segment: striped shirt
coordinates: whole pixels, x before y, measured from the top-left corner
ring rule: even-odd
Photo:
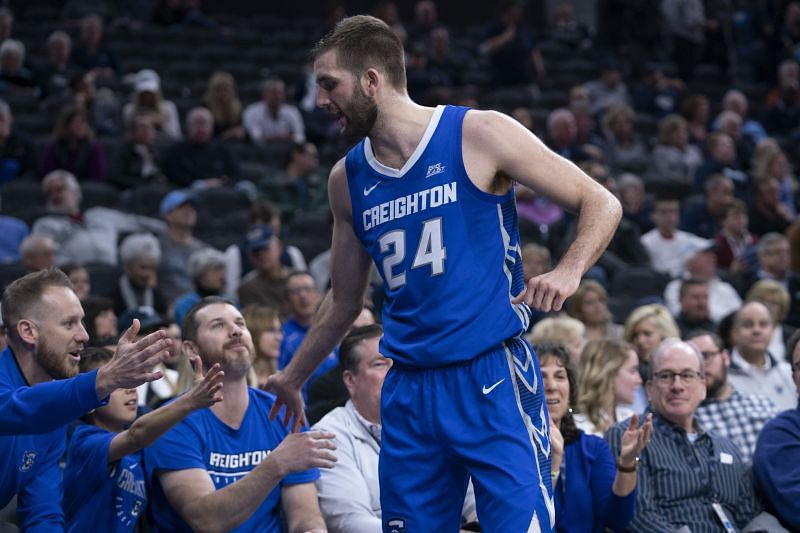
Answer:
[[[747,394],[734,390],[731,396],[724,400],[709,399],[703,402],[696,411],[695,416],[699,422],[707,431],[711,431],[728,438],[738,447],[743,461],[748,467],[751,463],[758,436],[764,424],[776,416],[779,412],[772,401],[762,395]]]
[[[742,463],[738,449],[729,439],[706,431],[695,421],[696,439],[692,442],[683,429],[654,414],[654,430],[651,440],[641,455],[638,474],[637,509],[628,530],[635,532],[672,532],[686,525],[692,533],[710,532],[716,533],[721,530],[721,524],[712,507],[713,502],[719,502],[730,520],[739,530],[762,511],[755,496],[749,472]],[[624,421],[611,428],[606,437],[615,456],[619,455],[621,439],[629,421]]]

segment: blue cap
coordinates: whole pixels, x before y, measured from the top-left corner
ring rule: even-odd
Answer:
[[[169,193],[162,199],[160,206],[160,214],[162,217],[177,208],[187,203],[191,203],[196,208],[196,204],[194,199],[190,192],[186,190],[180,189],[181,190],[176,190]]]
[[[249,228],[246,234],[245,240],[246,250],[249,252],[260,250],[268,247],[273,237],[273,233],[271,227],[266,225],[254,225]]]

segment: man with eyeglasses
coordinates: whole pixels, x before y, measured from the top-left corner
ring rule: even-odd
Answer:
[[[637,507],[628,531],[655,532],[689,531],[694,532],[738,531],[749,523],[761,510],[737,447],[731,440],[706,430],[695,417],[696,409],[706,396],[706,389],[703,357],[695,346],[675,338],[668,338],[661,343],[651,357],[646,389],[653,417],[654,434],[639,460]],[[622,436],[628,420],[610,428],[607,438],[614,453],[619,454]]]
[[[727,376],[730,363],[730,355],[724,348],[721,337],[707,330],[696,330],[689,333],[686,340],[695,346],[703,356],[705,377],[706,398],[697,409],[695,416],[703,427],[708,431],[713,431],[728,438],[736,444],[740,452],[743,461],[747,466],[751,463],[758,436],[764,424],[776,416],[779,412],[772,401],[762,395],[745,393],[737,390],[728,382]]]
[[[290,314],[288,319],[283,326],[283,339],[281,343],[278,363],[279,369],[285,368],[289,363],[303,340],[311,325],[312,320],[322,300],[322,294],[315,284],[313,277],[308,272],[293,272],[286,279],[286,304]],[[306,401],[309,384],[338,365],[338,348],[335,348],[315,371],[303,387],[303,394]]]
[[[769,353],[768,348],[772,335],[774,326],[770,312],[764,304],[753,301],[745,304],[735,315],[731,332],[734,347],[731,356],[731,363],[728,377],[732,386],[742,392],[764,395],[772,401],[780,411],[795,407],[797,399],[790,366],[786,361],[779,361]]]
[[[780,519],[784,527],[792,531],[800,531],[800,404],[795,408],[785,411],[766,424],[758,438],[753,465],[753,470],[756,486],[763,497],[767,508]],[[795,337],[795,344],[792,353],[792,373],[797,392],[800,393],[800,343]]]

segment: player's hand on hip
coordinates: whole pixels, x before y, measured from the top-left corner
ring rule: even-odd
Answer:
[[[292,419],[291,432],[298,432],[306,423],[304,404],[300,388],[290,383],[287,378],[285,372],[281,371],[274,374],[267,379],[265,389],[275,394],[276,400],[269,414],[270,420],[275,420],[279,413],[281,407],[285,407],[283,419],[283,425],[288,427]]]
[[[203,366],[200,357],[195,355],[190,358],[195,374],[195,379],[194,384],[185,396],[195,410],[211,406],[223,399],[222,392],[224,373],[222,370],[221,365],[217,363],[212,366],[207,373],[203,374]]]
[[[118,342],[114,357],[99,369],[96,384],[98,397],[104,398],[114,390],[121,388],[135,388],[144,383],[162,378],[162,371],[153,371],[155,367],[169,358],[172,340],[167,337],[165,331],[157,331],[146,336],[140,340],[136,340],[140,327],[139,319],[134,319],[133,323],[123,334]]]
[[[313,468],[332,468],[338,459],[331,451],[337,448],[332,439],[336,436],[332,433],[321,431],[309,431],[307,432],[289,434],[271,454],[278,463],[282,472],[287,473],[298,472]]]
[[[525,289],[513,299],[512,303],[517,304],[523,302],[530,306],[546,312],[553,311],[560,311],[565,300],[576,291],[580,280],[579,276],[556,269],[532,278],[528,281]]]

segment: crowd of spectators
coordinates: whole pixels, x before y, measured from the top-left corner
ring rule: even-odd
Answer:
[[[800,387],[800,195],[795,169],[800,162],[800,5],[796,0],[732,3],[695,0],[598,0],[592,23],[569,2],[558,2],[546,23],[532,20],[523,2],[504,1],[493,20],[467,28],[453,26],[432,0],[419,0],[407,21],[392,1],[374,7],[406,45],[409,93],[423,105],[456,104],[505,111],[619,197],[625,215],[609,246],[561,313],[536,313],[528,338],[538,349],[554,431],[554,482],[559,530],[715,531],[726,518],[738,530],[753,522],[753,529],[800,528],[797,394]],[[118,53],[119,37],[160,32],[227,45],[242,28],[206,14],[198,1],[177,1],[147,10],[143,2],[86,11],[69,5],[48,22],[43,48],[25,37],[35,21],[0,7],[0,284],[3,288],[22,275],[58,266],[67,274],[84,307],[90,347],[110,350],[135,318],[141,322],[141,336],[161,329],[177,341],[192,306],[207,297],[226,297],[239,306],[256,348],[247,383],[256,388],[291,360],[328,288],[330,220],[327,210],[327,169],[348,148],[334,121],[316,108],[313,74],[300,58],[289,69],[252,66],[250,74],[210,63],[180,89],[173,70],[156,58],[146,64],[131,46]],[[379,531],[380,508],[377,481],[380,422],[374,399],[391,362],[376,353],[382,289],[376,273],[352,337],[332,352],[304,390],[312,423],[338,434],[339,466],[317,479],[321,511],[330,531]],[[516,187],[526,278],[549,270],[576,233],[576,218],[548,199],[520,186]],[[194,371],[178,341],[160,367],[163,379],[138,388],[140,409],[153,409],[191,386]],[[318,36],[346,13],[339,5],[326,21],[303,21]],[[476,520],[470,495],[462,512],[466,529]],[[314,38],[304,34],[301,49],[310,47]],[[191,56],[190,43],[178,51]]]

